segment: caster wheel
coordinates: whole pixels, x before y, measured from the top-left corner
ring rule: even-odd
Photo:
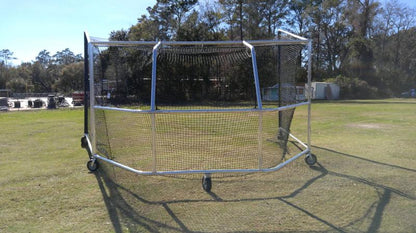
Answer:
[[[97,170],[99,166],[99,165],[97,161],[89,160],[87,163],[87,167],[89,171],[93,172]]]
[[[310,154],[306,156],[305,159],[306,164],[308,164],[310,166],[314,165],[317,161],[317,157],[313,154]]]
[[[205,177],[205,175],[202,179],[202,185],[203,189],[207,192],[210,192],[212,187],[212,182],[210,177]]]
[[[82,148],[86,148],[88,145],[86,137],[85,136],[81,138],[81,146]]]

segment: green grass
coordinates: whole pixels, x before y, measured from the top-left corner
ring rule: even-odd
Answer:
[[[87,158],[84,151],[79,146],[79,139],[83,132],[82,123],[82,111],[77,110],[65,111],[10,112],[0,114],[0,127],[1,131],[0,148],[0,232],[90,232],[90,230],[102,228],[94,221],[98,218],[102,220],[106,218],[105,206],[100,200],[100,192],[96,186],[96,179],[86,172],[84,164]]]
[[[156,136],[157,170],[234,169],[258,169],[259,153],[258,142],[259,114],[254,112],[234,112],[232,113],[192,113],[160,114],[155,116]],[[117,161],[140,170],[152,171],[152,134],[151,119],[149,114],[125,113],[126,112],[104,110],[96,113],[102,120],[98,120],[97,135],[106,135],[98,140],[100,154],[111,154],[111,158]],[[274,167],[282,158],[282,152],[276,138],[278,131],[278,111],[264,112],[262,116],[262,155],[264,168]]]
[[[416,137],[416,100],[388,99],[389,100],[315,102],[312,107],[312,135],[313,153],[318,156],[319,164],[309,168],[301,158],[278,172],[217,178],[213,178],[213,187],[211,195],[202,191],[200,178],[174,177],[150,177],[138,176],[120,169],[102,165],[96,175],[86,170],[87,153],[79,147],[83,129],[83,112],[79,110],[67,110],[0,113],[0,232],[317,232],[414,232],[416,215],[416,148],[414,144]],[[306,106],[296,109],[292,132],[304,139],[306,126]],[[192,130],[199,130],[200,124],[191,124]],[[134,132],[134,126],[125,131]]]

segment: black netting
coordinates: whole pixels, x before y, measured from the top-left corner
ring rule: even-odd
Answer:
[[[261,100],[257,100],[251,52],[245,45],[237,44],[162,44],[157,51],[156,64],[152,60],[153,45],[137,45],[96,47],[94,51],[94,71],[95,115],[95,138],[97,153],[124,164],[140,170],[151,171],[155,168],[159,171],[185,170],[234,169],[251,169],[275,167],[288,154],[287,145],[291,124],[295,109],[280,110],[276,108],[293,105],[303,99],[296,93],[300,82],[305,81],[305,65],[301,55],[305,52],[303,45],[273,45],[259,44],[255,46]],[[155,112],[150,112],[151,100],[152,68],[156,65],[156,74]],[[183,110],[188,112],[173,113],[157,112],[161,110]],[[261,102],[266,111],[258,111],[258,101]],[[100,108],[115,107],[119,110]],[[201,112],[193,112],[187,110],[198,110]]]
[[[234,107],[254,108],[256,102],[250,51],[242,45],[227,46],[211,45],[201,45],[191,46],[163,46],[160,50],[157,62],[157,80],[156,105],[162,109],[218,108],[226,107],[231,105]]]
[[[152,62],[152,46],[122,47],[112,46],[114,47],[100,47],[96,49],[96,53],[94,57],[94,76],[95,100],[98,105],[109,106],[127,106],[148,105],[150,101]]]

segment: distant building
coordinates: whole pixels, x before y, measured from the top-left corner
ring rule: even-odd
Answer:
[[[294,92],[292,91],[295,91],[295,95],[296,101],[303,101],[306,99],[305,94],[305,85],[303,84],[298,84],[296,85],[285,83],[283,84],[282,85],[282,92],[284,93],[285,92],[293,94]],[[279,99],[279,84],[276,84],[270,87],[262,88],[262,92],[263,100],[266,101],[278,101]]]
[[[312,94],[311,99],[330,100],[339,99],[340,93],[340,88],[337,84],[333,83],[321,82],[312,82],[311,84],[312,90]]]

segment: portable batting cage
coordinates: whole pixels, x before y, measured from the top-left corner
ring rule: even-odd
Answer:
[[[87,166],[90,171],[95,171],[100,163],[107,163],[140,175],[160,175],[203,174],[202,184],[205,191],[211,191],[211,175],[218,174],[264,172],[276,171],[304,155],[307,164],[312,165],[316,162],[316,157],[310,151],[310,120],[311,102],[310,98],[311,76],[311,42],[304,38],[279,29],[278,39],[273,40],[239,41],[119,41],[105,40],[84,35],[85,46],[84,135],[81,140],[83,146],[88,151],[89,159]],[[307,106],[307,112],[304,142],[291,133],[291,125],[296,107]],[[303,79],[306,84],[306,98],[300,100],[296,96],[296,83]],[[261,89],[268,87],[277,87],[275,97],[271,100],[263,98]],[[288,155],[287,148],[289,139],[300,147],[299,153]]]

